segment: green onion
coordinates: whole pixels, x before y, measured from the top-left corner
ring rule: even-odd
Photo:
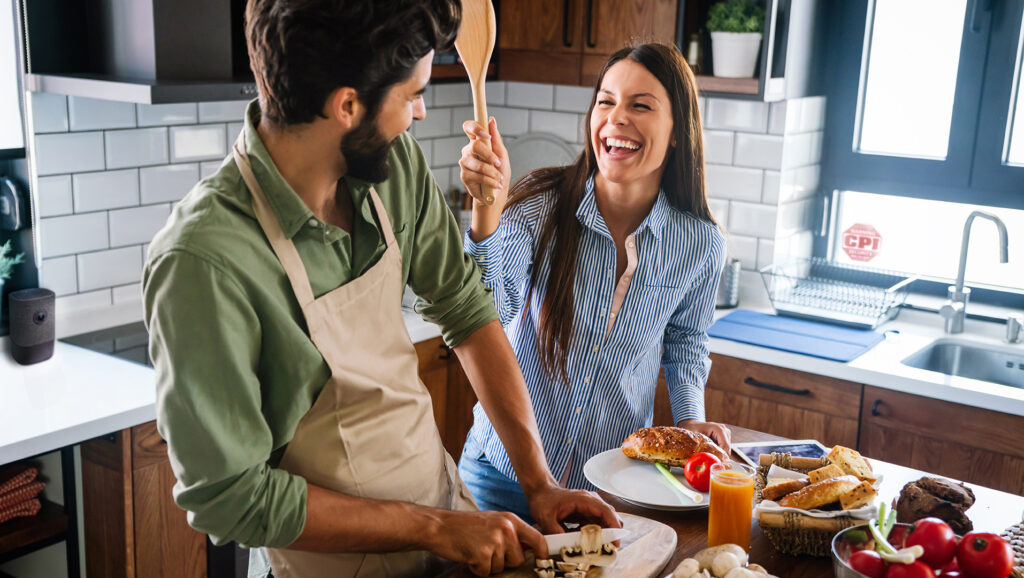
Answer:
[[[681,483],[670,471],[665,465],[657,461],[655,465],[658,470],[669,482],[672,487],[691,500],[698,503],[703,502],[703,495],[691,490]]]

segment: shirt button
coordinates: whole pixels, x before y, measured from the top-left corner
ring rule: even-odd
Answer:
[[[591,380],[589,376],[584,378],[584,383],[585,383],[589,384]]]
[[[611,314],[610,312],[610,318],[613,319],[614,319],[616,315],[613,311]]]
[[[580,414],[582,410],[582,408],[580,407],[576,407],[575,409],[575,413],[578,414]]]
[[[596,353],[599,351],[599,346],[595,345],[592,349],[593,352]]]
[[[627,241],[626,245],[631,248],[634,247],[634,241],[630,240],[628,241]]]
[[[572,439],[570,436],[568,439],[567,437],[567,445],[571,445],[573,440]]]
[[[312,217],[309,221],[309,225],[315,227],[319,224],[318,223],[317,219],[313,218]]]

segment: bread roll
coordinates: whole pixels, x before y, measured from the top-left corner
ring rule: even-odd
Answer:
[[[862,482],[852,474],[839,477],[827,479],[811,484],[800,490],[785,496],[778,502],[781,506],[800,509],[814,509],[840,500],[841,496],[858,486]]]
[[[806,477],[801,479],[791,479],[776,481],[768,484],[762,491],[762,499],[776,501],[781,497],[801,489],[808,486],[810,482]]]
[[[870,482],[863,481],[854,488],[840,497],[840,502],[842,509],[849,510],[861,507],[870,504],[878,494]]]
[[[822,480],[836,477],[840,477],[847,474],[842,469],[834,464],[828,464],[830,465],[809,472],[808,477],[810,483],[815,483]]]
[[[857,451],[841,446],[835,446],[827,456],[830,461],[841,468],[845,473],[873,483],[878,478],[873,473],[869,464]]]
[[[659,426],[639,429],[628,436],[621,445],[622,452],[628,457],[650,462],[660,462],[672,466],[683,467],[687,459],[696,453],[703,452],[711,453],[724,462],[728,462],[728,455],[707,436],[700,433],[676,427]]]

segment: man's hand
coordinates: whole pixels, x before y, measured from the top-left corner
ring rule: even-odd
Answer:
[[[710,437],[728,454],[731,452],[731,432],[727,426],[723,424],[714,422],[705,422],[691,419],[679,422],[678,427],[704,434]]]
[[[503,571],[507,567],[517,567],[525,562],[522,544],[533,549],[537,558],[546,558],[548,554],[546,543],[540,533],[514,514],[503,512],[484,511],[476,512],[460,512],[438,511],[438,523],[434,526],[427,541],[427,549],[437,555],[453,561],[466,563],[472,573],[478,576],[485,576]]]
[[[560,524],[567,519],[580,518],[588,522],[596,523],[604,527],[621,528],[622,523],[613,509],[594,492],[582,490],[568,490],[557,485],[550,485],[527,494],[531,514],[544,533],[551,534],[563,533],[566,529]]]

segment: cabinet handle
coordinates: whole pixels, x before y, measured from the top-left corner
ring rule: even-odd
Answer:
[[[756,387],[793,395],[803,396],[807,396],[811,394],[811,390],[807,389],[794,389],[759,381],[751,377],[746,377],[743,383]]]
[[[563,5],[563,28],[562,35],[563,45],[567,47],[571,47],[573,43],[573,39],[570,36],[570,0],[564,0]]]
[[[438,358],[442,360],[450,360],[452,356],[451,353],[452,350],[447,345],[441,344],[439,348],[441,352]]]
[[[875,417],[881,416],[883,414],[879,410],[880,405],[882,404],[882,400],[876,399],[872,405],[871,410],[871,415]]]
[[[593,8],[594,0],[587,0],[587,14],[586,19],[587,35],[586,42],[589,47],[592,48],[596,47],[596,38],[592,37],[593,29]]]

